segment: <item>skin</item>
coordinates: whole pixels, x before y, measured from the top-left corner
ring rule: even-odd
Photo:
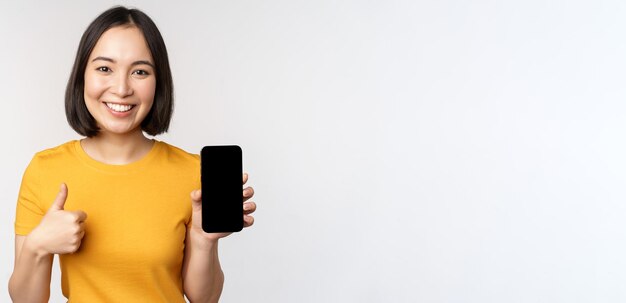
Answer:
[[[85,73],[84,97],[87,108],[96,121],[100,131],[96,137],[82,139],[80,144],[89,156],[103,163],[120,165],[131,163],[140,159],[150,151],[154,142],[144,136],[140,126],[153,104],[156,85],[154,62],[142,32],[134,26],[121,26],[109,29],[100,37],[89,58]],[[37,227],[27,236],[16,235],[15,248],[15,267],[9,282],[9,293],[14,302],[48,302],[53,255],[75,252],[80,246],[82,238],[89,231],[82,228],[88,215],[82,211],[65,211],[63,207],[69,190],[65,184],[61,184],[58,196]],[[202,229],[202,219],[201,190],[195,190],[190,193],[192,208],[192,222],[187,230],[186,245],[182,271],[184,292],[191,302],[217,302],[221,294],[224,279],[218,257],[218,240],[232,233],[205,233]],[[250,186],[243,190],[244,227],[250,227],[255,221],[251,215],[256,209],[256,204],[249,200],[255,193]],[[105,102],[134,106],[129,114],[121,117],[111,113]],[[248,174],[244,173],[241,180],[244,185],[248,180]]]
[[[140,30],[135,27],[115,27],[105,32],[96,44],[89,58],[85,73],[84,97],[87,108],[96,121],[100,131],[98,135],[81,141],[84,151],[93,158],[101,162],[113,164],[126,164],[136,161],[148,153],[152,146],[153,142],[144,136],[140,126],[153,104],[156,85],[155,69],[151,53]],[[134,106],[131,110],[129,116],[120,118],[111,114],[106,102]]]

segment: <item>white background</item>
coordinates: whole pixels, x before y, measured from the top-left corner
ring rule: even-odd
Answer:
[[[197,153],[204,144],[240,144],[244,151],[244,169],[249,172],[258,207],[255,226],[221,241],[220,256],[227,279],[221,302],[626,302],[626,99],[626,1],[315,1],[290,0],[232,1],[130,1],[124,4],[140,8],[156,21],[168,46],[176,91],[176,108],[170,133],[156,138]],[[22,173],[35,152],[79,138],[67,125],[63,107],[64,92],[80,37],[90,21],[117,1],[61,2],[5,1],[0,4],[0,80],[2,147],[0,178],[0,285],[6,288],[13,267],[14,211]],[[61,302],[60,273],[54,263],[51,302]],[[0,302],[10,301],[7,291],[1,291]]]

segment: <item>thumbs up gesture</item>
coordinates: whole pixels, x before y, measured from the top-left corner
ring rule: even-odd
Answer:
[[[68,195],[68,189],[65,184],[61,184],[60,190],[56,198],[43,218],[38,226],[33,230],[29,236],[39,249],[48,254],[64,254],[76,252],[79,248],[83,237],[85,233],[84,227],[84,223],[87,217],[86,213],[80,210],[74,211],[67,211],[63,209]]]

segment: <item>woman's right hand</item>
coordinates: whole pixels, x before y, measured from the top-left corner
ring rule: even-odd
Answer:
[[[63,183],[55,200],[39,224],[29,235],[29,239],[39,251],[48,254],[64,254],[76,252],[79,248],[83,237],[85,233],[84,226],[84,222],[87,218],[87,214],[81,210],[73,211],[68,211],[64,210],[64,205],[67,198],[68,191],[67,186]]]

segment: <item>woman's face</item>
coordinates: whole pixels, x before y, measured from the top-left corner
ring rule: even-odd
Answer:
[[[102,34],[89,57],[85,73],[84,97],[87,108],[97,122],[101,132],[108,132],[118,134],[123,134],[140,129],[141,123],[151,109],[154,99],[156,84],[154,62],[142,32],[137,27],[124,27],[120,26],[111,28]]]

